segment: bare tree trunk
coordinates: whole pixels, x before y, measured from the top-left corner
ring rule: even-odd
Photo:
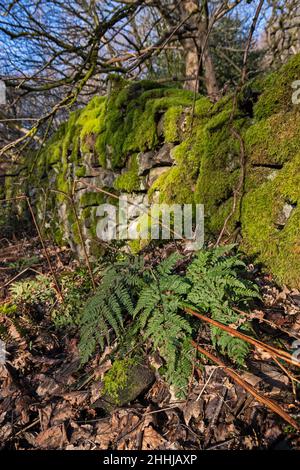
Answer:
[[[194,77],[194,79],[187,80],[184,88],[192,90],[199,89],[199,77],[200,68],[203,70],[205,87],[208,95],[214,98],[218,95],[219,90],[216,77],[214,65],[209,50],[207,38],[208,24],[208,14],[207,1],[205,0],[204,1],[201,12],[199,11],[198,0],[182,0],[182,4],[181,14],[185,16],[195,12],[191,17],[188,23],[191,29],[195,34],[194,38],[184,39],[183,44],[185,51],[185,70],[186,76],[190,78]],[[199,63],[200,57],[202,57],[202,64]]]
[[[199,57],[198,48],[193,39],[189,39],[184,41],[185,59],[185,76],[190,79],[185,82],[184,86],[186,89],[194,91],[198,86],[198,80],[197,80],[199,65]]]

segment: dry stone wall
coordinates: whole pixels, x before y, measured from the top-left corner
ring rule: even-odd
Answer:
[[[41,153],[27,157],[18,175],[18,185],[13,176],[8,176],[1,187],[2,195],[7,197],[25,192],[30,196],[42,228],[58,243],[68,243],[79,256],[83,256],[74,207],[79,219],[87,249],[91,256],[101,256],[106,245],[96,235],[98,205],[105,203],[117,204],[118,196],[128,195],[135,204],[142,204],[147,196],[152,202],[204,204],[206,240],[216,239],[236,199],[236,208],[226,227],[225,235],[229,240],[232,233],[239,233],[241,249],[263,264],[282,283],[300,287],[300,106],[292,102],[292,83],[300,78],[300,56],[296,55],[283,69],[248,83],[239,95],[237,108],[232,122],[232,96],[226,96],[214,105],[206,97],[196,96],[196,103],[191,92],[149,82],[127,83],[117,79],[113,80],[109,97],[94,97],[85,109],[74,112],[47,144]],[[241,180],[241,140],[237,138],[237,134],[241,137],[245,151],[245,177],[238,195],[236,191]],[[74,201],[74,206],[70,202],[70,194]]]

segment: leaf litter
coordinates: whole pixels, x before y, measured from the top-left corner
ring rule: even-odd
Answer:
[[[221,368],[205,361],[200,370],[195,371],[187,399],[179,401],[157,372],[155,382],[147,391],[130,403],[115,409],[109,414],[93,406],[101,394],[104,373],[111,368],[111,347],[107,348],[103,354],[99,353],[88,366],[80,367],[77,333],[72,331],[59,336],[46,313],[41,323],[33,323],[26,318],[22,318],[22,335],[8,315],[1,315],[0,321],[9,331],[6,348],[8,353],[6,363],[0,365],[0,449],[41,449],[88,450],[111,449],[126,450],[139,449],[143,450],[250,449],[300,449],[300,438],[298,433],[277,416],[259,403],[240,386],[232,381]],[[257,280],[263,292],[263,301],[251,314],[258,337],[263,341],[271,338],[283,347],[300,336],[300,292],[285,287],[281,289],[267,276],[257,273]],[[263,351],[256,349],[247,363],[247,368],[239,373],[243,379],[266,396],[271,398],[296,419],[300,418],[299,386],[292,386],[293,379]],[[34,266],[44,273],[48,273],[47,266],[37,246],[37,239],[17,241],[10,244],[1,252],[0,263],[4,269],[0,270],[0,281],[3,286],[17,274],[18,261],[24,254],[35,261]],[[67,250],[59,253],[56,247],[48,247],[54,262],[59,255],[60,263],[56,264],[58,270],[66,267],[73,268],[73,262]],[[5,286],[1,291],[0,302],[4,302],[9,293]],[[159,364],[160,357],[149,359]],[[27,272],[22,276],[33,275]]]

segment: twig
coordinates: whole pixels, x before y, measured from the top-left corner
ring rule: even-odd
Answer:
[[[4,284],[4,285],[0,287],[0,289],[2,289],[6,287],[12,283],[23,274],[28,271],[32,271],[36,273],[41,275],[42,273],[38,271],[33,268],[29,267],[27,267],[20,272],[11,279]]]
[[[197,401],[199,401],[204,391],[208,385],[214,373],[219,367],[218,366],[213,369],[213,370],[210,374],[206,382],[200,392],[196,400]]]
[[[238,375],[235,371],[224,364],[219,358],[195,343],[196,342],[192,341],[192,345],[202,354],[209,358],[212,361],[222,367],[223,367],[224,371],[228,375],[239,385],[252,395],[253,395],[256,400],[268,408],[272,411],[277,414],[292,426],[300,432],[300,425],[289,415],[280,407],[274,402],[270,399],[262,395],[254,389],[254,387],[248,383]]]
[[[237,308],[233,307],[233,310],[249,318],[250,319],[255,319],[259,321],[259,322],[263,322],[267,324],[273,328],[281,331],[287,335],[297,340],[300,340],[300,336],[290,332],[284,328],[283,328],[271,321],[264,318],[261,318],[257,316],[252,316],[246,312],[243,311]]]

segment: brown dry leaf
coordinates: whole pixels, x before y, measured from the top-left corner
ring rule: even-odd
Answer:
[[[38,395],[42,397],[46,395],[51,395],[58,394],[61,387],[53,378],[48,376],[44,374],[39,374],[35,376],[35,378],[39,383],[38,388],[37,386],[36,392]]]
[[[255,359],[264,361],[267,360],[272,359],[272,355],[270,354],[264,350],[258,347],[257,346],[254,352],[254,357]]]
[[[244,441],[245,447],[250,450],[254,449],[253,448],[256,444],[254,440],[251,436],[246,436],[243,441]]]
[[[188,427],[191,418],[195,418],[196,419],[200,416],[202,407],[202,404],[199,399],[198,401],[189,401],[185,407],[183,409],[183,414],[185,423]]]
[[[72,405],[80,405],[86,400],[88,396],[88,392],[84,391],[76,391],[72,392],[66,393],[62,395],[62,398],[67,401]]]
[[[5,322],[6,326],[8,329],[9,336],[15,340],[18,344],[19,348],[23,349],[25,350],[27,346],[26,342],[24,338],[19,332],[15,325],[11,319],[7,317],[5,317]]]
[[[108,360],[106,361],[95,369],[94,371],[94,375],[96,380],[101,379],[103,379],[104,374],[110,369],[112,365],[111,360]]]
[[[38,434],[35,439],[35,446],[42,449],[57,449],[62,448],[69,443],[66,434],[65,429],[63,425],[58,425],[60,426],[55,426],[51,427],[44,431]]]
[[[151,402],[156,403],[161,407],[165,404],[163,403],[168,403],[170,398],[170,394],[168,385],[162,380],[158,379],[153,385],[149,391],[147,395],[147,397]]]
[[[53,407],[50,403],[49,405],[45,406],[39,410],[39,417],[42,431],[45,431],[49,426],[50,421],[52,413]]]
[[[167,441],[150,425],[144,429],[142,444],[142,450],[152,450],[163,449],[166,445]]]
[[[262,381],[262,378],[255,375],[247,371],[246,371],[241,374],[240,374],[243,379],[248,383],[254,387],[260,382]]]
[[[29,432],[23,432],[22,434],[22,438],[23,438],[33,447],[35,447],[35,435]]]
[[[71,437],[70,442],[73,445],[77,443],[81,445],[87,443],[84,441],[88,440],[92,441],[93,427],[94,426],[88,425],[81,425],[83,426],[78,426],[78,428],[74,430]],[[82,441],[84,442],[79,442]]]
[[[64,450],[69,451],[69,450],[73,451],[79,451],[94,450],[95,446],[92,448],[92,444],[89,442],[87,442],[79,445],[75,445],[71,444],[66,446],[64,449]]]
[[[58,403],[55,407],[52,414],[51,423],[52,425],[56,425],[61,424],[72,417],[73,413],[72,409],[70,405],[62,402],[63,403]]]
[[[1,426],[0,431],[0,443],[3,442],[4,442],[9,438],[12,433],[12,431],[13,429],[11,424],[9,423],[4,424],[6,425]]]
[[[28,410],[29,412],[29,405],[31,404],[31,400],[29,396],[25,395],[22,395],[16,399],[15,402],[15,407],[16,411],[21,417],[21,421],[23,424],[27,424],[30,420]]]
[[[105,418],[97,424],[96,431],[96,437],[94,440],[95,443],[98,444],[100,450],[107,450],[110,443],[114,441],[117,434],[117,432],[116,431],[112,429],[111,421],[110,418]]]
[[[222,423],[214,427],[214,433],[215,441],[217,442],[221,442],[234,436],[237,430],[233,423],[229,424]]]
[[[121,417],[119,424],[120,425],[119,429],[119,433],[117,434],[116,441],[118,442],[117,449],[120,450],[131,450],[135,448],[135,444],[137,435],[140,431],[141,426],[140,425],[142,422],[141,418],[136,415],[127,412],[127,414]]]
[[[102,396],[103,392],[103,382],[100,380],[94,382],[91,387],[91,394],[90,403],[92,404],[96,402]]]

